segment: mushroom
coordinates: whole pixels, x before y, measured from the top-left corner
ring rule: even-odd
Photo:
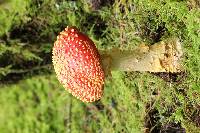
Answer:
[[[124,50],[114,49],[103,51],[98,51],[93,41],[86,35],[82,33],[75,27],[68,27],[59,34],[53,48],[53,57],[52,55],[53,64],[57,77],[59,81],[71,94],[79,99],[84,102],[93,102],[98,100],[102,97],[103,93],[104,83],[105,77],[109,74],[111,70],[130,71],[138,71],[161,72],[169,72],[173,73],[181,71],[180,58],[182,54],[181,45],[178,39],[175,38],[162,41],[153,45],[149,46],[142,44],[138,48],[131,50]]]
[[[53,58],[52,56],[54,68],[58,79],[64,86],[64,88],[68,89],[71,94],[81,100],[85,102],[92,102],[97,100],[100,99],[103,93],[104,77],[104,72],[100,62],[100,56],[96,47],[92,40],[88,38],[85,34],[81,33],[76,27],[68,27],[62,32],[61,32],[59,36],[58,36],[53,48]]]

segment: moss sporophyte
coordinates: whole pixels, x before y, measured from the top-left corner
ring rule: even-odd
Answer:
[[[123,71],[162,72],[168,72],[175,73],[181,71],[181,66],[180,61],[182,54],[181,44],[178,39],[174,38],[168,39],[155,44],[149,46],[142,44],[135,49],[129,50],[112,49],[110,50],[100,50],[98,51],[93,41],[86,35],[82,33],[75,27],[68,27],[59,34],[53,48],[53,63],[56,74],[58,79],[63,85],[71,94],[79,99],[84,102],[92,102],[98,100],[102,97],[103,93],[104,83],[105,77],[113,70]]]

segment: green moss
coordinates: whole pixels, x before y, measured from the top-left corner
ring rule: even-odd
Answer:
[[[13,25],[14,24],[19,24],[22,22],[20,21],[27,22],[29,18],[25,15],[27,15],[26,12],[27,7],[29,3],[29,0],[24,1],[22,0],[9,0],[2,2],[0,5],[0,36],[2,36],[4,34],[8,34],[9,31]],[[14,21],[15,23],[12,22]]]
[[[143,42],[149,45],[164,39],[171,37],[178,37],[182,44],[184,50],[183,65],[185,73],[175,76],[175,80],[168,74],[162,79],[150,73],[143,73],[133,72],[129,73],[119,72],[113,72],[111,81],[107,78],[103,97],[100,102],[92,104],[85,104],[76,99],[66,92],[60,85],[54,75],[50,76],[39,76],[21,81],[20,83],[14,85],[2,86],[0,100],[1,109],[0,112],[0,132],[63,132],[67,130],[74,132],[144,132],[151,110],[157,110],[155,127],[161,128],[163,125],[171,123],[179,123],[189,132],[194,132],[200,130],[194,118],[199,117],[198,110],[199,110],[200,94],[200,62],[199,58],[200,48],[200,34],[199,30],[200,24],[200,11],[195,7],[189,8],[188,1],[162,0],[151,1],[147,0],[126,0],[116,1],[111,5],[105,5],[99,8],[99,10],[93,11],[88,3],[83,0],[79,1],[46,0],[42,1],[38,0],[32,1],[10,0],[0,4],[0,79],[9,79],[13,77],[8,74],[12,72],[16,74],[22,72],[20,76],[24,76],[23,70],[31,76],[35,67],[39,68],[43,71],[42,67],[51,63],[51,49],[58,33],[68,25],[74,25],[80,28],[82,32],[87,33],[100,49],[108,49],[112,47],[117,47],[123,49],[129,49],[135,47]],[[69,107],[72,112],[70,117],[71,121],[69,124]],[[162,80],[167,78],[169,81]]]

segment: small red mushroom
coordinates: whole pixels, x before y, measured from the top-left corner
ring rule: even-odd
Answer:
[[[85,102],[92,102],[98,100],[102,97],[103,93],[104,79],[104,73],[103,69],[101,65],[100,55],[95,45],[92,40],[88,38],[85,34],[81,33],[76,27],[68,27],[58,35],[56,42],[54,44],[52,61],[53,59],[53,64],[58,80],[63,84],[64,88],[68,90],[72,95]]]
[[[143,43],[139,47],[135,49],[125,50],[121,50],[116,48],[109,50],[100,51],[100,55],[92,40],[88,38],[85,34],[81,33],[76,27],[68,27],[58,35],[57,40],[54,45],[53,50],[53,63],[56,74],[58,79],[70,93],[79,99],[85,102],[92,102],[98,100],[102,97],[103,93],[104,81],[105,76],[109,75],[111,70],[125,71],[158,72],[169,72],[173,73],[182,71],[181,63],[181,59],[182,53],[181,44],[177,38],[167,39],[163,41],[157,43],[153,45],[144,45]]]

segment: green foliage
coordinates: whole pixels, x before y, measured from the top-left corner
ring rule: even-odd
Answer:
[[[29,0],[7,0],[5,1],[0,3],[0,15],[1,13],[0,18],[0,36],[2,36],[4,34],[8,34],[9,31],[13,25],[14,24],[20,24],[22,20],[24,22],[28,21],[28,17],[24,15],[26,15],[26,8],[29,3]],[[12,22],[14,21],[15,23]]]
[[[21,71],[15,68],[16,63],[17,64],[21,65],[20,64],[25,61],[36,61],[41,62],[42,60],[42,58],[41,58],[29,50],[24,47],[21,43],[15,40],[13,40],[10,42],[11,46],[8,46],[3,43],[0,43],[0,62],[2,62],[0,69],[0,79],[4,78],[5,77],[10,73],[17,73]]]
[[[0,78],[4,77],[5,76],[11,72],[11,67],[13,66],[9,65],[8,66],[0,67]]]
[[[121,75],[118,73],[112,73],[115,77],[112,82],[108,82],[107,87],[104,98],[101,103],[104,107],[104,110],[100,111],[92,104],[83,104],[82,102],[71,97],[57,81],[56,77],[52,76],[48,76],[36,77],[22,81],[17,85],[1,86],[0,100],[0,104],[3,109],[0,112],[0,129],[2,133],[5,132],[39,132],[43,133],[50,132],[62,132],[67,131],[69,127],[72,132],[87,132],[85,131],[94,132],[98,131],[107,132],[123,131],[128,132],[140,132],[143,128],[142,123],[143,121],[141,113],[142,111],[144,113],[143,103],[138,103],[131,94],[131,89],[125,86],[125,85],[121,79]],[[117,99],[117,108],[112,102],[111,98]],[[111,94],[115,89],[116,93]],[[72,123],[68,123],[70,118]],[[71,116],[69,113],[69,108],[71,112]],[[129,99],[134,99],[130,102]],[[125,115],[128,113],[130,115]],[[112,84],[116,84],[113,86]]]
[[[1,95],[0,102],[1,107],[5,109],[1,110],[0,116],[1,120],[0,129],[2,133],[11,132],[21,132],[25,133],[32,132],[39,132],[43,133],[50,132],[64,132],[64,122],[65,108],[64,104],[66,98],[60,94],[64,92],[62,92],[60,87],[54,81],[52,77],[46,78],[36,77],[36,78],[24,81],[18,85],[14,85],[2,88],[0,95]]]

